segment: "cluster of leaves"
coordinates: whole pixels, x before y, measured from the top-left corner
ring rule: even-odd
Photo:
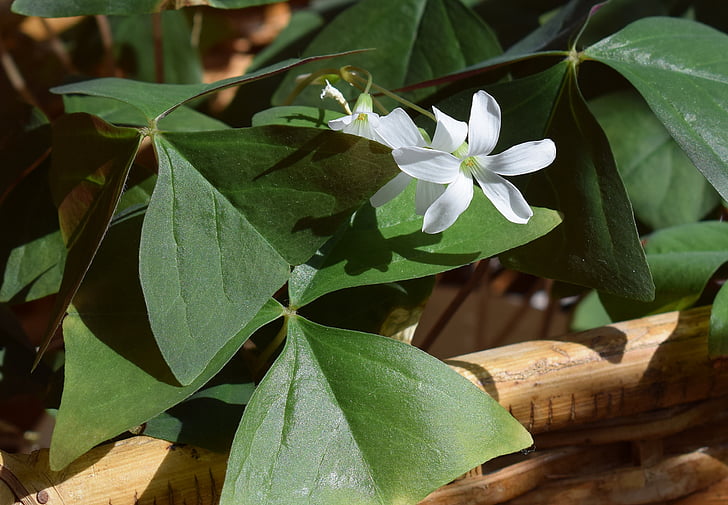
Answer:
[[[519,1],[504,15],[490,1],[430,0],[363,0],[330,10],[315,4],[296,13],[275,44],[259,55],[248,74],[210,84],[193,83],[192,71],[164,72],[185,78],[163,84],[116,78],[85,80],[53,88],[64,97],[65,113],[52,121],[29,120],[15,143],[7,145],[0,218],[9,241],[3,248],[2,302],[13,305],[56,294],[41,355],[61,323],[65,350],[63,391],[51,448],[51,466],[59,469],[98,443],[144,423],[147,434],[231,450],[222,503],[412,503],[484,460],[529,446],[531,437],[498,404],[440,362],[410,346],[375,334],[395,307],[416,308],[429,293],[428,276],[496,255],[514,269],[561,281],[565,289],[594,289],[581,308],[578,321],[585,325],[692,305],[728,258],[728,226],[715,219],[728,192],[728,109],[728,34],[699,22],[715,19],[704,2],[626,0],[550,2],[548,14]],[[432,105],[465,120],[473,90],[486,89],[502,104],[504,123],[498,150],[523,141],[549,137],[558,145],[554,165],[517,182],[535,211],[528,225],[509,224],[478,191],[472,205],[449,230],[425,236],[413,208],[413,188],[383,207],[372,209],[366,199],[398,172],[387,147],[327,129],[326,120],[335,116],[313,86],[297,95],[295,105],[280,106],[297,86],[296,76],[347,65],[368,69],[379,84],[425,106]],[[137,0],[111,12],[107,1],[15,0],[13,10],[26,15],[55,16],[113,14],[119,27],[131,16],[175,5]],[[239,85],[235,102],[216,119],[192,107],[212,93]],[[728,291],[720,290],[715,299],[712,351],[723,353]],[[181,10],[163,15],[179,29],[163,32],[167,48],[188,28]],[[214,8],[240,8],[268,1],[207,1]],[[165,71],[197,59],[191,49],[165,63]],[[143,162],[148,139],[157,159],[151,168]]]

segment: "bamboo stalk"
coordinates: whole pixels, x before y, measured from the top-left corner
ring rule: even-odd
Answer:
[[[450,359],[450,365],[495,397],[537,435],[537,443],[550,437],[554,446],[560,443],[611,442],[616,437],[606,437],[610,430],[618,431],[617,441],[648,436],[655,438],[679,431],[724,410],[722,400],[708,401],[697,406],[697,415],[691,410],[678,410],[641,416],[637,414],[728,394],[728,370],[712,366],[707,357],[708,308],[701,308],[683,312],[659,315],[588,331],[556,340],[526,342]],[[47,449],[28,455],[0,454],[0,504],[4,505],[12,492],[26,504],[133,505],[147,503],[161,505],[178,503],[216,504],[226,467],[226,455],[144,437],[134,438],[97,447],[60,472],[49,471]],[[434,493],[422,505],[460,505],[497,503],[519,497],[515,503],[652,503],[646,499],[665,500],[677,498],[725,478],[726,448],[710,449],[659,459],[662,447],[647,443],[642,446],[644,458],[658,459],[647,464],[559,482],[569,484],[567,495],[577,501],[562,500],[560,485],[553,488],[546,484],[558,474],[574,475],[577,471],[594,470],[590,462],[624,465],[624,442],[591,448],[567,447],[540,452],[539,445],[533,458],[480,477],[463,479]],[[615,489],[613,496],[626,501],[602,501],[605,489]],[[696,428],[691,435],[672,437],[688,440],[710,431]],[[602,421],[626,416],[635,426],[623,421]],[[725,422],[719,420],[719,436]],[[601,424],[581,426],[601,420]]]
[[[709,320],[709,307],[703,307],[687,311],[667,313],[611,325],[563,337],[559,340],[529,341],[470,354],[446,361],[455,369],[491,395],[533,433],[540,433],[610,418],[629,416],[648,411],[728,394],[728,371],[715,367],[708,358],[707,339]]]

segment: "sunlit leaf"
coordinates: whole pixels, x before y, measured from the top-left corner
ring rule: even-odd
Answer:
[[[476,190],[470,207],[452,226],[440,234],[431,235],[421,232],[422,218],[414,213],[415,182],[404,193],[389,203],[376,209],[368,205],[359,210],[348,227],[343,230],[308,262],[294,269],[289,284],[291,303],[295,306],[301,306],[328,292],[348,287],[396,281],[426,276],[455,268],[524,244],[547,233],[561,222],[557,212],[535,208],[535,215],[527,225],[511,224],[494,208],[481,191]]]
[[[696,22],[684,19],[655,17],[640,19],[583,51],[587,57],[609,65],[629,80],[642,95],[656,115],[692,161],[724,199],[728,199],[728,136],[723,134],[728,128],[728,102],[724,98],[728,93],[728,35]]]
[[[64,322],[66,357],[64,390],[51,445],[51,467],[60,469],[97,444],[141,424],[190,396],[217,373],[256,329],[281,315],[282,307],[271,299],[254,318],[218,351],[195,381],[184,387],[177,384],[155,343],[149,324],[138,278],[138,256],[141,215],[129,218],[112,227],[82,285]]]
[[[232,449],[221,499],[221,505],[276,505],[356,503],[362,505],[412,504],[469,469],[493,457],[525,448],[531,444],[530,435],[500,405],[446,365],[414,347],[384,337],[324,327],[294,316],[288,320],[289,332],[285,348],[254,394],[245,412]],[[428,471],[404,472],[402,468],[424,468]]]
[[[239,77],[234,77],[208,84],[162,84],[136,81],[117,78],[100,78],[56,87],[51,89],[54,93],[63,94],[80,94],[115,99],[125,103],[137,109],[147,121],[161,119],[176,110],[182,105],[195,99],[230,87],[237,86],[275,75],[305,63],[330,58],[336,55],[326,55],[300,59],[290,59]]]
[[[142,239],[140,272],[152,328],[161,350],[178,380],[185,384],[194,379],[220,347],[244,326],[266,300],[288,280],[290,266],[305,262],[339,227],[357,207],[398,171],[388,148],[356,136],[309,128],[268,126],[256,128],[189,133],[168,133],[155,139],[160,166],[158,181],[147,212]]]

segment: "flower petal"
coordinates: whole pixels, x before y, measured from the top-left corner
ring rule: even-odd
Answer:
[[[501,122],[501,113],[499,105],[493,97],[484,91],[481,90],[474,94],[471,107],[468,129],[469,156],[488,154],[495,148],[498,140]]]
[[[527,202],[520,192],[514,185],[495,173],[485,170],[474,172],[474,175],[485,195],[502,215],[511,222],[519,224],[524,224],[528,222],[533,213]]]
[[[422,231],[426,233],[433,234],[441,232],[450,227],[467,208],[472,200],[473,192],[473,186],[472,179],[458,171],[458,176],[454,182],[448,186],[441,196],[431,204],[425,213],[424,218]]]
[[[342,130],[352,122],[355,116],[353,115],[347,115],[336,119],[330,120],[327,125],[333,130],[338,131]]]
[[[413,146],[424,147],[426,144],[425,140],[417,127],[408,114],[402,108],[396,108],[389,114],[379,118],[379,124],[374,133],[377,141],[386,145],[392,148],[406,147]]]
[[[461,146],[466,139],[467,135],[467,123],[454,119],[433,106],[433,110],[437,121],[436,129],[431,144],[432,148],[443,152],[452,153]]]
[[[374,132],[379,124],[379,118],[378,114],[372,113],[355,113],[353,121],[342,129],[343,132],[376,141]]]
[[[460,172],[459,168],[460,164],[460,160],[451,154],[431,149],[416,147],[405,147],[393,150],[392,154],[400,169],[413,177],[418,179],[435,183],[444,184],[452,182]]]
[[[416,214],[420,215],[424,215],[426,211],[434,201],[442,195],[446,188],[442,185],[420,180],[417,182],[415,200]]]
[[[481,166],[498,174],[509,176],[525,174],[539,170],[549,165],[554,161],[556,154],[556,148],[554,142],[549,139],[542,139],[544,140],[528,142],[516,145],[497,155],[483,156],[477,156],[476,158]]]
[[[370,199],[370,203],[374,208],[379,207],[387,203],[399,195],[407,186],[412,179],[408,174],[401,172],[378,190]]]

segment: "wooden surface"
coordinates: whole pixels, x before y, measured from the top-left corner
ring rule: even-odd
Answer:
[[[614,497],[630,503],[649,503],[670,481],[674,485],[659,500],[681,499],[686,494],[712,485],[725,497],[726,451],[720,438],[711,449],[663,447],[661,439],[675,434],[680,443],[693,439],[680,433],[711,418],[720,420],[717,433],[722,436],[728,385],[728,370],[715,366],[707,358],[708,307],[679,313],[671,313],[618,324],[554,340],[527,342],[458,357],[448,363],[492,395],[535,435],[537,449],[531,456],[485,475],[465,479],[436,491],[422,503],[429,505],[459,505],[509,502],[514,504],[539,503],[621,503],[616,501],[583,501],[585,496],[605,497],[604,489],[614,489]],[[23,505],[48,504],[117,505],[216,504],[225,473],[225,455],[144,437],[136,437],[96,448],[59,473],[49,471],[46,449],[29,455],[0,454],[0,505],[19,500]],[[690,436],[699,438],[710,430],[699,428]],[[620,462],[620,469],[602,467],[609,462]],[[554,486],[546,485],[557,476],[566,478]],[[567,477],[587,471],[589,476]],[[677,480],[676,474],[688,476]]]

